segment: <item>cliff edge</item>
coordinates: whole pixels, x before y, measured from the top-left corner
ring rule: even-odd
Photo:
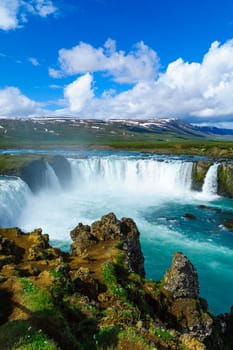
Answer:
[[[215,317],[208,312],[208,303],[199,297],[199,284],[196,269],[185,255],[179,252],[175,253],[171,266],[161,281],[153,281],[145,279],[144,260],[140,244],[140,235],[134,220],[127,218],[117,219],[114,213],[109,213],[89,226],[79,223],[70,233],[72,241],[70,254],[53,247],[49,244],[49,236],[42,233],[41,228],[29,233],[23,233],[19,228],[0,229],[0,338],[1,350],[20,349],[43,349],[47,350],[74,349],[110,350],[114,349],[141,350],[163,349],[178,350],[228,350],[232,349],[233,312]]]

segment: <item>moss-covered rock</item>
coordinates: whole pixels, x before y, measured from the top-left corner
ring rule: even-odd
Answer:
[[[228,197],[233,198],[233,164],[231,163],[221,163],[218,168],[218,193],[219,195]]]
[[[199,161],[198,161],[193,164],[192,175],[192,189],[194,190],[201,191],[202,187],[204,183],[205,177],[207,173],[208,170],[212,164],[210,161],[205,161],[201,160]]]

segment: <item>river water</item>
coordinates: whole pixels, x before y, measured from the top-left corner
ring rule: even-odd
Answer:
[[[39,193],[33,194],[28,187],[20,178],[0,176],[0,226],[17,226],[26,231],[30,231],[37,227],[43,228],[43,232],[49,234],[52,242],[64,249],[68,249],[70,242],[69,232],[80,222],[88,224],[110,212],[114,212],[118,218],[127,217],[133,218],[137,225],[141,234],[141,242],[145,259],[146,277],[158,280],[162,277],[171,263],[173,253],[180,250],[192,261],[198,272],[200,284],[200,295],[208,300],[210,312],[216,313],[228,312],[233,302],[233,235],[223,225],[225,219],[233,217],[233,201],[216,195],[217,187],[216,177],[218,164],[213,164],[207,173],[202,192],[191,191],[191,175],[194,158],[162,156],[141,153],[85,151],[69,152],[53,151],[52,154],[63,154],[69,161],[72,173],[71,183],[63,189],[52,167],[47,163],[44,186]],[[185,214],[193,214],[193,219],[187,218]],[[33,151],[17,151],[13,152],[32,152]]]

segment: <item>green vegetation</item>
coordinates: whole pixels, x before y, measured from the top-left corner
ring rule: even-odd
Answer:
[[[9,322],[1,326],[0,327],[0,338],[1,350],[60,350],[60,348],[54,341],[44,334],[41,329],[37,329],[28,321],[19,320],[17,321]]]
[[[110,263],[104,263],[103,268],[103,275],[104,281],[109,289],[113,295],[122,299],[125,299],[126,297],[126,292],[124,288],[117,282],[117,278],[114,264]]]

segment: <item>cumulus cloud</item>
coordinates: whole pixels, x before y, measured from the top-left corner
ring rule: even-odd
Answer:
[[[109,54],[104,53],[104,49],[95,49],[91,46],[83,43],[70,50],[60,51],[60,62],[62,71],[68,74],[74,74],[83,73],[88,69],[93,72],[105,69],[111,73],[114,81],[130,80],[135,82],[132,88],[117,94],[107,90],[98,98],[91,93],[91,103],[80,105],[77,109],[78,115],[105,118],[118,117],[180,117],[189,121],[212,121],[216,123],[224,121],[229,122],[233,121],[233,39],[221,45],[218,41],[213,43],[201,62],[185,62],[181,57],[169,64],[165,72],[152,79],[154,72],[144,76],[136,71],[141,64],[142,56],[147,56],[142,61],[151,62],[151,49],[140,43],[135,52],[127,55],[115,51],[115,42],[108,41],[105,45],[105,50],[109,50]],[[123,56],[124,66],[128,67],[128,57],[135,65],[134,74],[122,74],[127,68],[120,70]],[[67,94],[64,95],[74,112],[73,100],[67,99]],[[112,64],[111,69],[107,70],[110,60]],[[117,68],[117,56],[119,60]],[[144,79],[146,77],[151,79]]]
[[[232,126],[233,120],[233,39],[221,44],[215,41],[204,56],[201,62],[187,62],[180,58],[170,63],[162,74],[158,72],[158,58],[156,53],[142,42],[138,43],[130,53],[116,50],[116,42],[109,38],[102,48],[97,48],[85,43],[81,43],[70,50],[60,50],[59,55],[60,68],[56,70],[51,68],[50,75],[55,78],[74,75],[74,81],[64,87],[62,100],[57,101],[57,110],[51,113],[55,115],[61,115],[98,118],[111,118],[116,117],[128,118],[177,117],[191,122],[208,123]],[[26,115],[42,113],[39,105],[25,96],[16,88],[7,88],[0,91],[0,115]],[[114,82],[114,90],[110,88],[95,96],[95,89],[100,78],[105,79],[108,73],[108,87],[110,77]],[[131,88],[121,87],[119,93],[116,83],[131,82]]]
[[[1,0],[0,5],[0,30],[9,30],[18,28],[22,26],[27,21],[29,16],[34,15],[46,18],[45,17],[56,13],[58,9],[54,5],[52,0]]]
[[[73,112],[79,112],[83,110],[86,106],[92,99],[94,95],[92,88],[92,83],[93,79],[91,75],[92,74],[87,73],[86,74],[80,77],[73,82],[67,86],[65,87],[64,94],[65,99],[68,101],[70,111]]]
[[[2,0],[0,4],[0,29],[7,30],[15,28],[18,26],[17,14],[19,6],[19,1],[17,0]]]
[[[39,104],[25,96],[21,92],[18,88],[14,87],[7,87],[5,88],[0,90],[0,116],[9,116],[7,117],[16,116],[20,116],[22,117],[36,114],[36,112],[41,113],[41,109]]]
[[[60,67],[59,71],[52,68],[48,71],[52,77],[59,77],[68,75],[83,74],[90,72],[102,72],[106,73],[113,78],[113,80],[119,83],[135,83],[142,80],[150,80],[155,78],[159,63],[159,62],[156,52],[143,43],[143,41],[139,42],[134,46],[133,50],[128,53],[116,50],[116,42],[109,38],[105,43],[103,48],[96,48],[89,44],[81,42],[76,46],[70,49],[60,49],[58,60]]]

